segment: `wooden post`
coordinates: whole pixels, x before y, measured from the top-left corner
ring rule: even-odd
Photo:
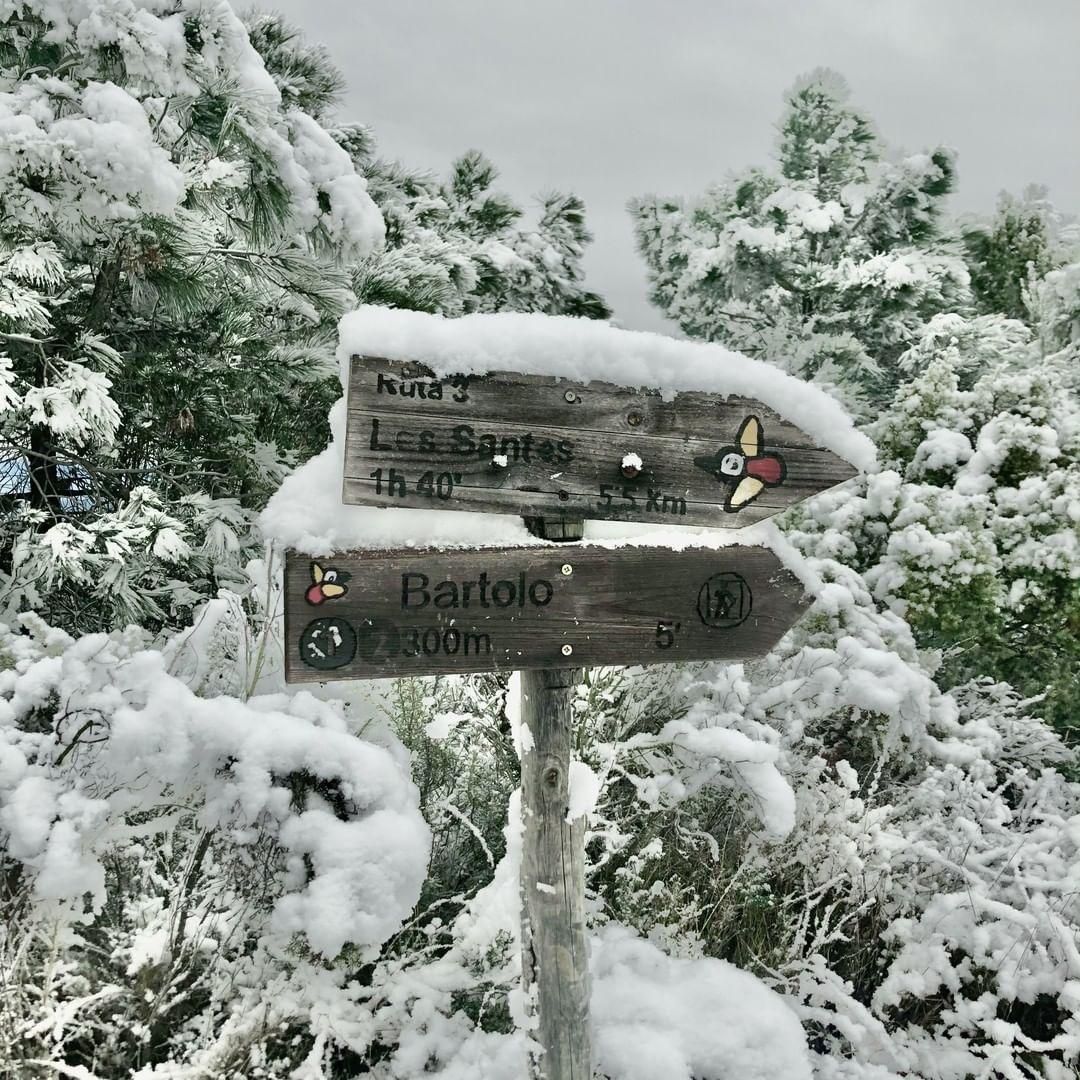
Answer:
[[[570,761],[573,736],[573,701],[584,674],[580,668],[521,671],[521,719],[528,730],[521,762],[521,806],[523,821],[523,846],[521,872],[523,988],[538,1022],[533,1034],[543,1053],[530,1057],[529,1073],[531,1080],[592,1080],[589,1004],[590,985],[584,911],[584,816],[568,823]],[[583,527],[581,520],[531,518],[525,522],[534,535],[561,541],[581,539]]]

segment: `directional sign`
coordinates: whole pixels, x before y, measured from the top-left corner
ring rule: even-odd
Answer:
[[[809,605],[798,582],[769,549],[745,546],[675,551],[656,547],[606,548],[572,543],[568,545],[450,551],[428,550],[353,552],[320,559],[289,552],[286,561],[286,679],[290,682],[615,664],[646,664],[705,659],[739,659],[766,653]]]
[[[508,513],[531,517],[612,519],[737,528],[767,517],[855,475],[855,469],[759,401],[702,393],[683,393],[666,402],[657,391],[510,373],[436,378],[423,365],[354,356],[349,389],[343,494],[345,503]]]

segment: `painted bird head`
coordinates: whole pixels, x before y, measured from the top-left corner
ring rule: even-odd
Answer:
[[[745,470],[746,458],[733,447],[726,447],[717,452],[715,457],[718,462],[717,470],[721,475],[732,478],[737,478],[743,475]]]
[[[344,571],[330,567],[325,568],[314,561],[311,565],[312,582],[305,594],[306,601],[312,604],[320,604],[329,599],[333,599],[344,595],[347,591],[347,583],[351,575]]]

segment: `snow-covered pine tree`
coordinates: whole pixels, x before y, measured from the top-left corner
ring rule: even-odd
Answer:
[[[970,220],[961,224],[973,292],[978,310],[984,314],[998,313],[1017,320],[1030,320],[1026,293],[1030,286],[1061,261],[1063,256],[1057,245],[1061,224],[1044,188],[1031,186],[1018,198],[1002,192],[994,216],[986,221]]]
[[[926,320],[938,312],[964,310],[971,303],[967,268],[941,228],[941,215],[955,176],[952,153],[942,147],[891,162],[868,117],[848,102],[848,87],[836,73],[819,69],[797,81],[788,93],[781,122],[776,172],[756,168],[719,183],[694,201],[643,197],[630,204],[639,246],[648,266],[654,302],[690,336],[721,342],[749,355],[765,358],[796,374],[838,387],[847,399],[869,411],[887,401],[904,376],[897,363]]]
[[[1063,265],[1049,272],[1042,280],[1035,283],[1030,294],[1030,303],[1042,350],[1049,354],[1060,352],[1072,358],[1073,364],[1080,355],[1080,229],[1073,227],[1070,232],[1069,260]]]
[[[354,288],[361,301],[455,316],[477,311],[536,311],[606,319],[611,313],[600,297],[586,287],[580,258],[591,237],[585,224],[583,202],[574,194],[551,193],[541,199],[536,222],[528,224],[520,207],[493,187],[498,175],[494,165],[477,151],[470,151],[454,162],[446,180],[374,158],[372,141],[359,133],[353,137],[354,154],[387,223],[387,246],[361,262],[354,272]]]
[[[488,190],[495,172],[479,155],[466,155],[445,186],[371,160],[372,139],[362,128],[331,126],[343,78],[327,57],[276,16],[253,16],[250,39],[227,5],[184,7],[160,19],[127,2],[66,18],[47,4],[20,4],[4,22],[0,74],[10,153],[0,161],[0,496],[3,506],[0,613],[32,608],[68,630],[126,624],[181,626],[197,604],[222,586],[248,588],[242,565],[262,547],[251,519],[291,465],[325,446],[327,409],[339,390],[331,348],[336,317],[360,300],[455,313],[484,306],[603,315],[607,308],[581,284],[580,252],[588,237],[576,197],[553,197],[536,227],[524,227],[511,201]],[[385,226],[367,191],[364,171],[388,211],[390,252],[381,256]]]
[[[334,318],[352,302],[340,261],[365,255],[382,243],[383,223],[350,159],[310,113],[282,96],[228,5],[180,4],[162,16],[123,1],[71,10],[44,3],[16,4],[0,28],[0,113],[6,134],[0,165],[0,276],[5,463],[2,586],[5,612],[29,606],[70,628],[178,622],[198,599],[240,578],[239,550],[249,543],[249,512],[273,489],[291,459],[317,448],[323,434]],[[309,107],[324,106],[335,87],[324,83],[304,97]]]

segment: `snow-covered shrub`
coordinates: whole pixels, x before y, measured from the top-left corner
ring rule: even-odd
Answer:
[[[1074,759],[1060,739],[1009,686],[982,680],[944,694],[937,688],[901,618],[877,611],[869,591],[849,569],[817,563],[828,580],[817,607],[765,662],[741,669],[706,666],[674,686],[662,675],[653,702],[685,700],[707,730],[755,730],[765,738],[794,805],[790,828],[778,837],[752,771],[762,755],[745,751],[740,760],[712,764],[707,786],[684,783],[706,772],[706,760],[687,773],[684,755],[649,761],[634,752],[638,727],[672,723],[640,711],[640,685],[613,709],[618,741],[599,745],[599,760],[622,762],[607,771],[590,840],[590,883],[604,903],[597,917],[624,920],[674,954],[723,956],[764,977],[798,1004],[823,1076],[934,1076],[943,1079],[1070,1075],[1080,1059],[1075,997],[1075,942],[1080,939],[1078,876],[1080,789],[1059,772]]]
[[[517,707],[503,703],[503,686],[477,699],[469,693],[468,679],[402,680],[386,699],[398,727],[416,750],[414,776],[444,777],[428,791],[427,812],[435,823],[435,851],[425,899],[412,921],[385,948],[359,998],[370,1046],[356,1059],[371,1076],[394,1080],[430,1075],[451,1079],[524,1080],[528,1029],[520,987],[520,813],[517,793],[511,793],[505,835],[496,840],[484,832],[495,819],[506,821],[508,807],[491,801],[511,770],[497,777],[514,754]],[[599,1077],[623,1080],[791,1076],[810,1078],[810,1066],[804,1036],[790,1007],[754,976],[699,954],[673,958],[616,920],[619,913],[594,892],[592,1025]],[[597,761],[587,748],[598,723],[619,725],[625,696],[644,686],[616,668],[590,672],[577,700],[583,755]],[[653,746],[668,745],[684,762],[688,775],[700,774],[703,764],[674,749],[680,733],[673,729]],[[619,843],[600,840],[603,825],[598,817],[589,847],[600,860]],[[634,708],[639,718],[665,708],[654,688]],[[449,752],[460,762],[461,777],[442,773],[432,756]],[[456,854],[457,875],[448,879],[438,849],[441,842]],[[579,761],[574,773],[591,777],[591,770]],[[348,1028],[342,1023],[333,1038],[348,1039]],[[610,772],[597,787],[615,782]]]
[[[1073,725],[1080,674],[1080,399],[1075,364],[1068,351],[1042,358],[1024,325],[995,316],[968,320],[956,315],[935,318],[902,361],[914,374],[875,428],[885,469],[852,487],[823,494],[793,516],[790,537],[800,546],[826,553],[861,569],[875,598],[911,623],[920,647],[938,652],[937,677],[945,687],[983,676],[1012,683],[1025,695],[1049,694],[1040,712],[1063,727]]]
[[[304,693],[201,697],[169,669],[182,660],[183,645],[165,653],[148,649],[138,630],[73,638],[25,615],[22,632],[0,630],[0,831],[4,916],[0,942],[7,987],[0,1003],[0,1058],[29,1077],[80,1065],[112,1077],[165,1061],[226,1076],[245,1076],[250,1053],[266,1054],[283,1022],[306,1047],[319,1040],[319,981],[337,979],[328,964],[346,948],[355,964],[372,958],[408,915],[421,892],[431,835],[418,810],[415,789],[394,749],[356,737],[342,708]],[[271,994],[282,981],[297,988],[300,1001],[274,1006]],[[295,1066],[295,1047],[284,1060]],[[286,1019],[271,1020],[276,1006]]]
[[[411,940],[400,934],[394,945],[405,954],[416,943],[429,950],[449,941],[448,930],[465,904],[486,884],[505,853],[506,808],[519,783],[520,770],[511,735],[506,676],[493,675],[449,676],[436,679],[398,679],[387,685],[384,708],[395,733],[410,752],[413,779],[419,791],[421,809],[432,832],[432,853],[419,909],[430,914],[433,923]]]

